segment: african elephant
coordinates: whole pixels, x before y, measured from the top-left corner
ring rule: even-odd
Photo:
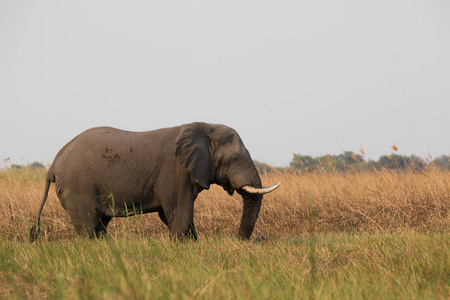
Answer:
[[[160,218],[168,227],[172,237],[182,239],[186,237],[196,240],[197,236],[193,220],[194,202],[198,194],[212,184],[220,184],[231,196],[235,190],[243,197],[243,212],[238,237],[249,240],[254,228],[260,209],[263,194],[271,192],[282,183],[262,189],[260,177],[248,151],[236,131],[227,126],[203,123],[192,123],[176,127],[143,132],[130,132],[108,127],[92,128],[78,135],[60,150],[49,169],[46,179],[45,189],[36,224],[30,231],[31,243],[38,237],[41,213],[47,198],[50,184],[55,182],[55,189],[62,206],[67,212],[77,232],[92,237],[96,237],[106,233],[106,228],[112,217],[123,217],[138,213],[158,212]]]

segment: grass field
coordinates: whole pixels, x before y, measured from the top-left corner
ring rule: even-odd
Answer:
[[[235,239],[242,211],[242,200],[236,195],[231,197],[218,186],[201,193],[196,202],[195,220],[200,242],[174,242],[169,239],[167,230],[155,214],[115,219],[110,223],[108,239],[90,240],[77,237],[52,188],[41,219],[43,232],[35,244],[28,243],[27,232],[35,221],[44,187],[45,171],[5,169],[0,171],[0,298],[101,299],[193,299],[302,299],[306,298],[329,299],[448,299],[450,295],[450,173],[430,167],[420,172],[401,172],[380,171],[349,173],[303,173],[287,172],[262,176],[265,185],[283,181],[282,187],[264,198],[259,218],[251,242],[245,242]]]

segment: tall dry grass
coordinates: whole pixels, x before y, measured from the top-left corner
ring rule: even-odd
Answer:
[[[275,234],[300,234],[310,230],[319,231],[345,231],[349,232],[362,231],[380,232],[411,229],[425,231],[440,231],[449,229],[450,221],[449,215],[450,205],[450,172],[431,168],[419,172],[371,171],[347,173],[311,173],[305,174],[287,173],[271,175],[264,180],[275,181],[279,180],[283,181],[283,189],[267,198],[261,215],[266,227],[259,229],[268,235],[272,229]]]
[[[313,173],[277,172],[262,176],[263,183],[267,185],[282,181],[282,186],[274,192],[265,196],[254,234],[255,238],[266,238],[274,236],[301,235],[311,231],[352,232],[364,231],[377,232],[387,232],[401,230],[433,231],[437,232],[448,231],[450,223],[449,213],[450,207],[450,172],[430,167],[419,172],[372,171],[348,173]],[[35,221],[44,189],[45,170],[37,171],[27,168],[19,170],[9,168],[0,171],[0,234],[14,240],[21,241],[27,240],[28,231]],[[196,201],[195,210],[195,223],[200,236],[224,235],[234,235],[239,225],[242,211],[242,201],[239,195],[230,196],[218,186],[212,186],[210,190],[202,192]],[[52,240],[71,238],[75,233],[68,217],[59,203],[52,186],[41,220],[43,228],[40,238]],[[168,231],[156,214],[148,214],[127,218],[115,218],[108,227],[109,233],[115,236],[138,234],[155,236],[166,235]]]

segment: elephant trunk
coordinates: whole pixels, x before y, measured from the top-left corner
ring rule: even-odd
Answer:
[[[250,239],[258,217],[263,198],[263,194],[270,193],[279,187],[281,183],[273,186],[266,187],[262,187],[260,176],[253,162],[248,154],[245,159],[231,169],[229,173],[229,180],[232,186],[243,198],[243,211],[240,228],[239,229],[238,236],[243,239]]]
[[[238,234],[239,238],[248,240],[251,236],[255,226],[257,220],[261,205],[263,196],[259,194],[252,195],[248,194],[243,194],[243,201],[244,202],[243,209],[243,213],[239,230]]]
[[[230,183],[243,198],[243,211],[239,230],[238,237],[246,240],[250,239],[256,223],[259,213],[263,197],[263,195],[258,193],[252,193],[246,190],[245,187],[253,187],[257,189],[262,188],[261,181],[259,174],[251,159],[248,159],[238,164],[236,169],[231,169]]]

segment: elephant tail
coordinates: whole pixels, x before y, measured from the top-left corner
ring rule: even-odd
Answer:
[[[38,238],[40,230],[40,219],[43,208],[46,202],[51,182],[53,181],[54,183],[54,175],[52,171],[52,168],[50,168],[47,175],[46,180],[45,188],[43,197],[39,211],[36,223],[30,230],[29,235],[29,241],[32,243]]]

